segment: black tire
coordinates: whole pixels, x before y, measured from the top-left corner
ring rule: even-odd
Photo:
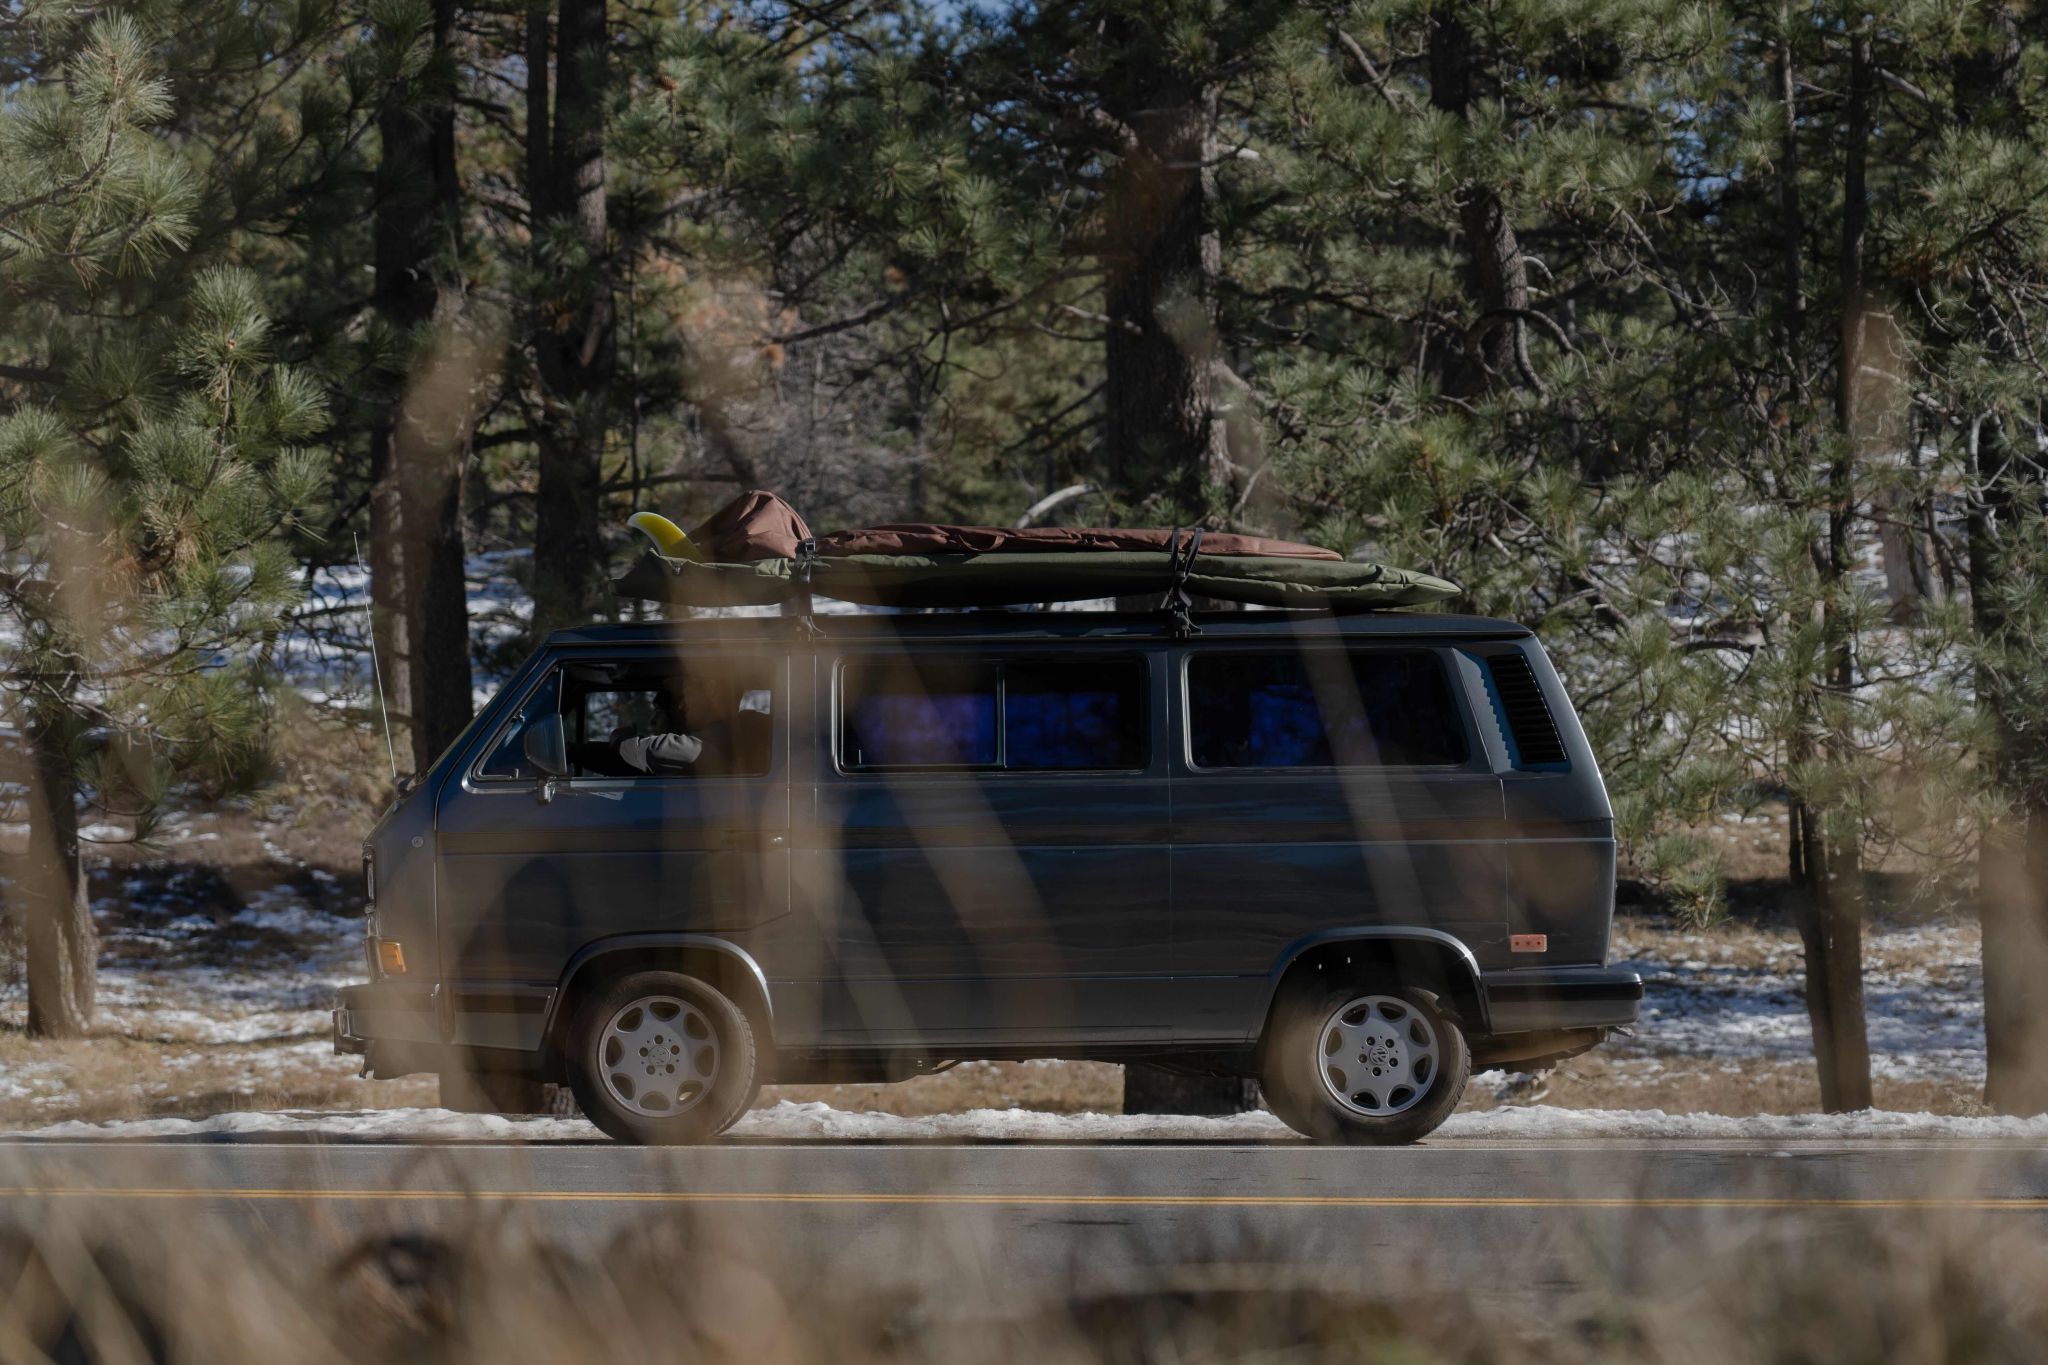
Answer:
[[[639,971],[616,978],[584,1000],[573,1018],[567,1040],[567,1074],[579,1108],[598,1128],[618,1141],[646,1145],[685,1145],[707,1141],[737,1122],[759,1089],[755,1042],[747,1017],[730,999],[700,979],[669,971]],[[702,1028],[704,1033],[662,1042],[680,1058],[708,1049],[714,1059],[706,1087],[670,1113],[648,1113],[621,1096],[641,1063],[618,1056],[608,1068],[603,1054],[613,1022],[632,1006],[645,1001],[670,1002],[684,1007],[673,1019],[678,1030]],[[654,1004],[642,1022],[646,1028],[659,1027],[661,1004]],[[651,1103],[669,1084],[663,1076],[646,1093],[642,1103]]]
[[[1262,1090],[1269,1108],[1291,1128],[1321,1142],[1354,1145],[1397,1145],[1415,1142],[1432,1132],[1457,1109],[1470,1073],[1470,1053],[1463,1031],[1442,1009],[1436,996],[1382,972],[1313,977],[1291,988],[1279,1003],[1263,1049]],[[1367,1032],[1375,1050],[1357,1053],[1356,1070],[1347,1073],[1339,1056],[1347,1036],[1337,1028],[1339,1011],[1371,999],[1390,1002],[1369,1010],[1344,1010],[1346,1029]],[[1339,1082],[1357,1089],[1348,1102],[1338,1098]]]

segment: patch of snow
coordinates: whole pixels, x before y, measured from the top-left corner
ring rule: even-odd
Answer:
[[[361,921],[351,918],[343,918],[308,906],[284,887],[274,887],[257,896],[253,903],[236,912],[231,921],[239,926],[299,937],[323,940],[347,939],[347,950],[352,951],[361,930]]]
[[[2048,1115],[2027,1118],[1959,1116],[1872,1110],[1853,1113],[1733,1116],[1704,1113],[1668,1114],[1660,1110],[1581,1110],[1550,1106],[1529,1106],[1465,1112],[1453,1116],[1439,1131],[1443,1137],[1491,1139],[1634,1138],[1717,1140],[1873,1139],[1877,1138],[2048,1141]]]
[[[61,1098],[69,1088],[71,1076],[70,1068],[55,1062],[30,1060],[12,1063],[0,1069],[0,1100],[27,1100],[40,1105],[47,1105],[54,1098]]]
[[[1644,975],[1645,995],[1634,1038],[1612,1040],[1603,1051],[1621,1060],[1663,1058],[1699,1064],[1761,1062],[1811,1064],[1811,1029],[1804,1004],[1802,962],[1797,940],[1786,940],[1756,966],[1733,963],[1728,945],[1701,934],[1679,934],[1661,941],[1662,956],[1618,961]],[[1873,1074],[1884,1081],[1949,1077],[1980,1084],[1985,1073],[1980,934],[1973,924],[1939,924],[1877,929],[1866,940],[1865,994]]]
[[[928,1140],[933,1139],[1063,1140],[1080,1141],[1156,1140],[1255,1141],[1296,1136],[1277,1117],[1262,1111],[1218,1117],[1086,1113],[1059,1114],[1017,1109],[975,1109],[957,1113],[912,1117],[841,1110],[821,1102],[783,1101],[747,1114],[732,1131],[735,1136],[786,1139]]]
[[[213,1135],[312,1135],[397,1140],[514,1140],[525,1141],[600,1140],[602,1136],[595,1127],[582,1119],[512,1118],[495,1115],[464,1114],[442,1109],[396,1109],[368,1111],[239,1111],[200,1119],[166,1118],[114,1121],[96,1124],[70,1121],[31,1131],[24,1135],[45,1138],[180,1138]]]
[[[1534,1106],[1459,1113],[1443,1125],[1439,1138],[1496,1140],[1617,1139],[1772,1141],[1906,1139],[2048,1141],[2048,1118],[1959,1117],[1878,1111],[1838,1115],[1760,1115],[1668,1114],[1658,1110],[1582,1110]],[[1272,1115],[1262,1112],[1213,1118],[981,1109],[955,1114],[915,1117],[840,1110],[821,1103],[781,1102],[746,1115],[732,1131],[733,1137],[774,1140],[1122,1142],[1126,1141],[1257,1142],[1301,1140]],[[143,1119],[94,1124],[67,1121],[27,1133],[40,1138],[150,1138],[278,1134],[395,1140],[600,1141],[600,1132],[585,1120],[460,1114],[442,1108],[346,1112],[236,1112],[203,1119]]]
[[[278,885],[260,890],[230,916],[175,912],[178,901],[160,895],[152,906],[164,919],[143,914],[105,926],[96,1004],[98,1026],[137,1040],[204,1044],[247,1044],[328,1037],[335,989],[362,976],[360,917],[330,914],[308,905],[290,885]],[[10,989],[0,1001],[0,1022],[20,1023],[25,1016],[25,993]],[[95,916],[106,921],[121,908],[111,897],[95,899]],[[124,889],[136,901],[152,894],[150,885],[131,877]]]

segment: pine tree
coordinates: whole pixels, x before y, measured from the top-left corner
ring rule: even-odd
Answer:
[[[185,265],[177,249],[195,233],[193,180],[153,129],[171,107],[139,27],[117,15],[74,30],[58,19],[24,21],[4,36],[33,81],[11,89],[0,117],[0,337],[10,358],[0,388],[0,610],[10,621],[3,704],[21,742],[30,795],[30,868],[22,886],[29,945],[29,1031],[44,1036],[76,1036],[91,1025],[96,957],[81,856],[80,809],[133,815],[145,826],[171,771],[228,786],[262,774],[261,657],[254,647],[292,598],[293,577],[281,542],[296,509],[318,495],[320,461],[301,447],[324,423],[323,403],[311,382],[267,360],[267,322],[250,276],[217,269],[191,275],[179,325],[117,306],[131,290],[148,299]]]
[[[1719,732],[1731,704],[1721,653],[1740,658],[1752,643],[1742,612],[1673,611],[1701,598],[1696,548],[1710,560],[1727,507],[1705,452],[1736,446],[1710,362],[1721,344],[1712,276],[1700,281],[1689,260],[1694,195],[1710,171],[1664,150],[1700,146],[1725,40],[1713,14],[1687,5],[1620,2],[1589,7],[1348,5],[1299,11],[1245,98],[1254,152],[1227,180],[1233,202],[1276,204],[1225,272],[1225,332],[1250,350],[1245,368],[1274,441],[1269,498],[1322,542],[1429,569],[1462,583],[1470,609],[1534,623],[1579,696],[1617,808],[1618,834],[1636,863],[1661,882],[1712,894],[1697,844],[1673,832],[1725,802],[1741,771]]]
[[[1983,722],[1973,741],[1981,784],[1978,907],[1982,925],[1987,1059],[1985,1102],[2000,1113],[2048,1113],[2048,773],[2043,737],[2048,698],[2039,681],[2040,641],[2048,636],[2048,527],[2048,485],[2032,455],[2043,429],[2042,362],[2031,339],[2048,320],[2048,238],[2041,229],[2048,200],[2038,73],[2028,63],[2045,37],[2038,23],[1998,4],[1972,5],[1965,24],[1932,44],[1923,108],[1938,119],[1938,140],[1914,206],[1901,226],[1902,253],[1911,261],[1927,415],[1966,513],[1965,558],[1974,669],[1957,692],[1971,691]]]

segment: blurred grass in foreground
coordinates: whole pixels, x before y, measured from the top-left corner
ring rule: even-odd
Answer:
[[[30,1218],[21,1204],[0,1229],[0,1362],[524,1361],[917,1362],[980,1360],[1031,1362],[1655,1362],[1901,1362],[2038,1362],[2048,1341],[2048,1228],[2037,1213],[1909,1213],[1869,1220],[1758,1221],[1754,1236],[1687,1261],[1671,1227],[1648,1211],[1623,1215],[1622,1257],[1569,1293],[1515,1281],[1535,1268],[1503,1246],[1496,1285],[1469,1297],[1415,1289],[1429,1277],[1386,1273],[1388,1247],[1334,1244],[1319,1285],[1261,1264],[1255,1248],[1223,1261],[1192,1250],[1129,1281],[1040,1300],[1005,1290],[1001,1273],[962,1256],[951,1279],[911,1292],[874,1292],[848,1271],[864,1250],[823,1237],[803,1255],[765,1254],[745,1219],[691,1211],[651,1218],[582,1253],[480,1203],[464,1204],[445,1232],[387,1231],[278,1246],[237,1239],[228,1225],[136,1205],[84,1214],[52,1203]],[[1648,1284],[1624,1283],[1649,1264],[1690,1266]],[[1506,1308],[1499,1285],[1544,1308]],[[1076,1254],[1068,1281],[1100,1280]],[[1637,1261],[1624,1253],[1635,1244],[1657,1250]]]

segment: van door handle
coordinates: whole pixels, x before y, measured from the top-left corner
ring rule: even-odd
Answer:
[[[773,833],[743,830],[730,832],[726,841],[729,848],[746,849],[758,847],[784,847],[787,843],[787,835],[779,832]]]

